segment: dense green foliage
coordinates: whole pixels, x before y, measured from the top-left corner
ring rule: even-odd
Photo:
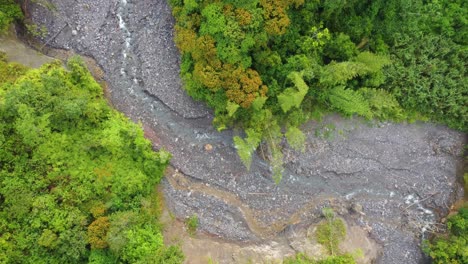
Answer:
[[[264,152],[271,163],[274,178],[278,183],[281,178],[283,157],[280,145],[284,136],[291,146],[300,150],[304,137],[298,127],[309,118],[325,111],[337,111],[347,116],[358,115],[368,118],[402,120],[425,116],[444,122],[452,127],[467,130],[468,83],[466,73],[468,31],[467,26],[468,8],[466,0],[430,0],[426,1],[388,0],[365,1],[359,0],[342,1],[320,0],[170,0],[176,20],[176,43],[182,54],[181,75],[188,93],[197,99],[206,101],[215,111],[214,125],[221,129],[235,125],[242,127],[246,133],[244,138],[235,137],[234,141],[241,159],[246,167],[250,166],[252,154],[263,140],[267,148]]]
[[[425,248],[426,253],[433,259],[434,263],[440,264],[444,263],[459,264],[468,264],[468,207],[465,208],[461,208],[457,214],[449,218],[447,222],[448,232],[449,234],[437,237],[433,242],[427,244]]]
[[[347,33],[354,42],[368,40],[368,49],[382,53],[389,54],[392,61],[391,65],[383,70],[385,79],[381,87],[395,96],[404,108],[411,110],[417,110],[432,118],[443,122],[455,128],[467,130],[468,113],[466,108],[468,92],[468,84],[466,76],[466,62],[468,58],[468,51],[466,47],[468,43],[468,9],[467,2],[462,0],[446,0],[414,1],[394,0],[392,1],[374,1],[370,4],[360,1],[349,1],[338,14],[330,27]],[[344,16],[347,12],[352,15]]]
[[[319,260],[315,260],[312,258],[304,254],[297,254],[297,255],[293,257],[287,258],[283,261],[283,264],[355,264],[356,262],[353,256],[349,254],[347,254],[336,256],[329,256],[323,259]]]
[[[0,0],[0,34],[6,31],[11,23],[18,19],[24,18],[22,12],[20,8],[15,2],[14,0]]]
[[[16,64],[9,64],[2,58],[0,64],[0,263],[11,263],[180,263],[184,257],[178,248],[164,246],[160,227],[157,221],[160,201],[155,189],[170,158],[170,154],[164,151],[154,152],[149,141],[144,138],[142,129],[108,106],[103,98],[102,89],[94,80],[81,61],[75,58],[68,62],[68,70],[64,69],[60,62],[45,65],[38,69],[28,70]]]

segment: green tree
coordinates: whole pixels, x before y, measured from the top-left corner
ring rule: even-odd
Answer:
[[[164,151],[154,152],[150,142],[144,138],[142,128],[109,107],[103,98],[102,89],[94,80],[80,59],[74,58],[68,62],[68,71],[58,62],[46,65],[38,69],[16,68],[20,71],[3,72],[0,85],[0,203],[0,263],[137,263],[152,263],[146,259],[163,259],[168,263],[181,263],[183,259],[180,250],[164,246],[157,218],[157,210],[146,210],[151,207],[157,207],[157,202],[147,198],[154,195],[155,189],[170,158],[170,154]],[[3,59],[0,63],[11,69],[9,63]],[[148,244],[141,243],[144,239]]]
[[[11,23],[12,23],[16,20],[22,19],[23,15],[21,10],[18,4],[16,4],[14,0],[0,0],[0,34],[4,33],[7,30]]]

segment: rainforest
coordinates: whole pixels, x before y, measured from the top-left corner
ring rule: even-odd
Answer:
[[[429,119],[443,122],[452,127],[466,131],[468,113],[466,108],[468,85],[466,78],[467,44],[467,9],[465,1],[415,1],[398,0],[390,1],[307,1],[301,0],[261,1],[186,1],[170,0],[177,21],[175,41],[182,54],[181,75],[187,92],[194,98],[205,101],[215,110],[216,116],[214,123],[220,130],[234,125],[241,126],[246,132],[245,138],[234,138],[238,152],[245,165],[249,167],[251,156],[262,140],[268,142],[267,150],[276,181],[280,181],[283,158],[278,146],[284,136],[292,147],[300,150],[305,138],[298,127],[307,120],[327,111],[336,111],[348,116],[357,115],[370,119],[374,118],[397,121],[419,119]]]

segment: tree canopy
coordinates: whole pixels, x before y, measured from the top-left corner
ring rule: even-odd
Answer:
[[[170,159],[170,154],[163,150],[154,153],[150,142],[144,138],[142,128],[109,107],[103,96],[102,88],[97,84],[79,58],[70,59],[65,70],[59,61],[45,65],[38,69],[28,69],[15,63],[7,63],[3,55],[0,66],[0,263],[180,263],[183,258],[179,248],[164,246],[160,226],[157,220],[160,202],[155,187],[163,176],[163,172]]]
[[[23,18],[23,14],[20,8],[14,1],[15,0],[0,0],[0,34],[4,33],[8,28],[13,21]]]
[[[274,175],[281,177],[276,169],[281,168],[282,152],[279,146],[284,136],[292,147],[297,148],[303,137],[301,130],[295,130],[313,114],[334,111],[347,115],[398,121],[430,118],[461,130],[467,131],[467,120],[468,82],[466,77],[468,8],[466,1],[431,0],[427,1],[386,0],[368,1],[355,0],[347,1],[315,0],[257,0],[253,1],[231,0],[169,0],[176,20],[176,33],[175,41],[182,54],[181,75],[186,91],[196,99],[206,101],[215,111],[214,125],[221,129],[238,125],[246,132],[244,140],[237,136],[234,141],[242,161],[249,167],[251,156],[261,140],[267,142],[267,151]]]

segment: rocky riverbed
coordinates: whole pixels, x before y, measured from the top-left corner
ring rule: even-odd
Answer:
[[[33,22],[48,29],[48,34],[41,41],[52,48],[68,50],[93,58],[103,72],[103,77],[109,85],[109,98],[114,106],[135,121],[142,121],[147,136],[158,147],[163,147],[173,154],[172,165],[163,184],[167,207],[177,218],[182,219],[197,214],[200,222],[199,228],[204,240],[191,239],[193,255],[188,254],[188,263],[196,263],[201,251],[206,250],[206,255],[219,255],[220,263],[240,263],[249,259],[276,258],[299,251],[317,255],[320,250],[309,238],[315,224],[321,220],[321,208],[330,206],[347,222],[348,230],[359,233],[364,239],[359,243],[351,241],[346,246],[358,244],[369,257],[361,262],[394,263],[419,263],[425,261],[419,246],[422,237],[437,227],[437,223],[449,210],[451,205],[463,195],[460,182],[463,166],[462,153],[466,135],[437,125],[418,123],[412,124],[372,123],[358,119],[346,119],[333,115],[327,117],[321,122],[310,122],[302,127],[308,137],[305,152],[299,153],[289,149],[285,150],[286,168],[282,182],[277,187],[272,180],[268,165],[259,156],[255,157],[250,171],[246,171],[236,154],[232,140],[235,131],[218,132],[211,126],[212,114],[202,103],[194,101],[183,92],[178,74],[179,55],[173,42],[173,18],[165,0],[48,0],[53,5],[42,5],[40,1],[27,5],[27,14]],[[245,257],[210,253],[210,247],[202,246],[212,240],[212,250],[226,247],[225,252],[244,247]]]

